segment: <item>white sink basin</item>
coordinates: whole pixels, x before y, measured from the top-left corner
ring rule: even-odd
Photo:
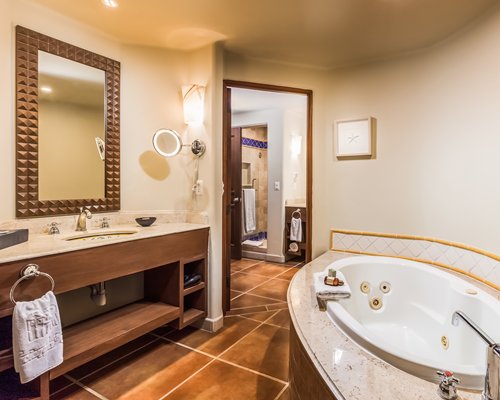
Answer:
[[[104,240],[116,238],[135,234],[139,231],[135,230],[121,230],[119,231],[110,231],[92,232],[88,232],[75,235],[64,238],[63,240],[68,241],[81,241],[100,240]]]

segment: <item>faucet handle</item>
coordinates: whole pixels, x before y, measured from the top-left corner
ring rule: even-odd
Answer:
[[[61,224],[56,222],[51,222],[53,223],[49,224],[50,227],[48,233],[50,235],[56,234],[60,234],[60,232],[57,226]]]
[[[453,376],[453,372],[446,370],[443,371],[436,371],[437,375],[441,377],[441,380],[438,387],[438,393],[441,398],[447,400],[454,400],[458,398],[456,386],[461,380]]]
[[[108,228],[110,227],[109,222],[109,218],[107,217],[103,217],[101,220],[101,228]]]

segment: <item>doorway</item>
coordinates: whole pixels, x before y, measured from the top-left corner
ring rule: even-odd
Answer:
[[[273,262],[284,262],[297,257],[307,262],[311,260],[312,203],[312,90],[227,80],[224,82],[223,105],[224,114],[223,125],[223,181],[224,185],[223,206],[223,308],[225,312],[230,309],[231,259],[248,258]],[[291,235],[291,227],[300,228]]]

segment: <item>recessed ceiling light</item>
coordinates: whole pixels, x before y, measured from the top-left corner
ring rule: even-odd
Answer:
[[[40,90],[46,93],[52,93],[52,91],[53,91],[51,87],[47,86],[42,86],[41,88],[40,86]]]
[[[118,6],[118,2],[115,0],[102,0],[102,3],[106,6],[112,8],[117,8]]]

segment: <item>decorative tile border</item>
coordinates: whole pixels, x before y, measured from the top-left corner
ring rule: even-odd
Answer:
[[[241,141],[243,146],[245,146],[262,149],[267,149],[268,147],[268,142],[258,140],[245,137],[242,137]]]
[[[371,255],[380,255],[392,257],[398,257],[422,262],[446,268],[473,278],[486,284],[500,291],[500,256],[472,247],[457,243],[431,238],[414,236],[343,230],[332,229],[330,233],[330,249],[349,253]]]

